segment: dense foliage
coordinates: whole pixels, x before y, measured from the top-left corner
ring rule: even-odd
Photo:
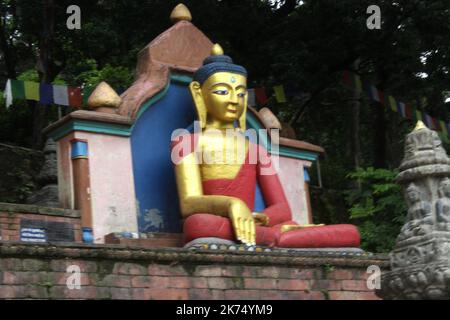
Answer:
[[[248,68],[250,86],[271,86],[281,83],[302,93],[278,105],[272,95],[269,106],[284,122],[288,122],[295,128],[298,138],[323,146],[327,155],[320,161],[324,187],[317,188],[317,178],[311,170],[314,213],[316,221],[328,223],[352,221],[360,226],[366,248],[375,251],[387,251],[391,246],[401,220],[403,201],[391,181],[403,153],[402,145],[405,134],[413,128],[413,123],[343,86],[341,79],[342,70],[352,70],[379,87],[404,101],[413,102],[420,109],[444,121],[450,121],[448,112],[450,84],[450,0],[346,0],[342,1],[328,0],[185,0],[193,15],[193,23],[215,42],[219,42],[234,60]],[[120,92],[132,82],[137,53],[155,37],[170,26],[169,14],[179,0],[112,0],[108,1],[30,0],[1,0],[0,5],[0,81],[3,85],[8,77],[91,87],[103,79]],[[3,100],[0,104],[0,142],[38,148],[42,145],[41,128],[57,118],[56,106],[44,107],[25,101],[18,101],[6,111]],[[82,22],[80,31],[66,28],[66,8],[73,3],[81,7]],[[366,26],[367,7],[374,4],[381,8],[382,29],[369,30]]]
[[[389,250],[393,245],[403,223],[406,210],[405,204],[403,200],[401,187],[394,180],[398,172],[384,169],[376,169],[370,167],[366,169],[359,169],[349,174],[348,177],[359,181],[361,188],[347,191],[346,201],[350,206],[350,217],[352,221],[358,224],[362,238],[362,247],[367,250],[374,252],[384,252]]]

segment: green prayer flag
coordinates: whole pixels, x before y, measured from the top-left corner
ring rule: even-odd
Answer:
[[[29,100],[39,101],[40,97],[39,88],[39,83],[29,81],[25,81],[24,83],[25,97],[28,101]]]
[[[11,88],[13,99],[25,99],[25,93],[24,86],[24,82],[19,80],[11,80]]]
[[[274,90],[277,102],[280,103],[286,102],[286,98],[283,85],[278,85],[273,87]]]
[[[417,110],[416,111],[416,116],[417,120],[416,118],[417,121],[422,120],[423,120],[423,116],[421,111]]]

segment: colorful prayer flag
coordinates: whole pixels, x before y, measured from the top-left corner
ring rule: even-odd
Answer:
[[[12,80],[8,79],[6,84],[4,92],[4,96],[6,100],[5,104],[7,109],[8,108],[12,105],[13,98],[11,86],[11,81]]]
[[[378,102],[380,102],[380,99],[377,88],[375,86],[371,85],[370,87],[371,95],[372,99]]]
[[[254,88],[257,101],[261,106],[265,106],[267,104],[268,100],[266,93],[265,88]]]
[[[282,85],[278,85],[273,87],[275,94],[276,99],[278,103],[282,103],[286,102],[286,98],[283,86]]]
[[[398,112],[402,117],[406,117],[405,108],[405,104],[402,102],[397,101],[397,108]]]
[[[69,101],[69,105],[73,107],[81,107],[82,105],[82,100],[81,89],[78,87],[68,87]]]
[[[415,113],[416,117],[416,121],[423,120],[423,116],[421,111],[420,110],[416,110]]]
[[[17,80],[11,80],[11,85],[12,95],[13,99],[25,99],[25,94],[24,85],[23,81]]]
[[[389,105],[391,109],[393,112],[397,112],[397,105],[395,99],[395,98],[390,95],[389,94],[388,99]]]
[[[41,83],[40,86],[40,103],[45,105],[54,103],[53,102],[53,87],[51,84],[47,84]]]
[[[440,131],[442,131],[439,120],[433,117],[431,119],[435,130]]]
[[[284,90],[286,98],[289,99],[293,98],[302,94],[301,91],[294,87],[293,85],[288,84],[284,86]]]
[[[28,100],[30,100],[39,101],[40,97],[40,94],[39,83],[36,82],[26,81],[24,83],[25,98]]]
[[[256,106],[256,102],[255,91],[254,89],[249,89],[248,92],[248,106],[252,107]]]
[[[384,106],[385,106],[385,99],[384,92],[379,90],[378,91],[379,103]]]
[[[68,106],[69,104],[68,87],[64,85],[54,85],[53,87],[53,91],[54,103],[59,105]]]
[[[426,97],[422,97],[422,98],[418,100],[421,107],[423,108],[427,107],[428,103],[428,99]]]
[[[446,128],[446,123],[444,121],[440,120],[439,123],[440,121],[440,126],[442,131],[445,132],[447,127]]]
[[[422,120],[426,126],[430,129],[434,128],[431,126],[433,125],[431,119],[431,118],[427,113],[423,113],[423,117]]]
[[[412,108],[410,104],[405,104],[405,116],[409,119],[413,120],[413,112]]]
[[[358,74],[354,73],[353,76],[354,74],[354,86],[356,90],[358,93],[362,91],[362,84],[360,76]]]
[[[352,82],[350,72],[348,71],[344,71],[343,74],[343,80],[344,84],[350,87],[352,86]]]

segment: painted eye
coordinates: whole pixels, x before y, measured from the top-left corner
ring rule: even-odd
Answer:
[[[217,90],[212,93],[214,93],[220,95],[224,95],[228,94],[228,90]]]
[[[241,98],[245,97],[246,93],[240,93],[239,92],[238,97]]]

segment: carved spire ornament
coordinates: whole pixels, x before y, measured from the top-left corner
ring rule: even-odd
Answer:
[[[400,172],[396,180],[403,186],[408,209],[405,223],[398,237],[394,250],[390,253],[391,265],[391,272],[382,275],[381,289],[376,292],[381,297],[387,299],[450,299],[450,161],[436,132],[429,129],[420,120],[413,131],[407,135],[405,142],[405,155],[400,167]]]
[[[183,4],[180,3],[175,7],[171,13],[170,18],[170,20],[174,23],[181,21],[192,21],[192,17],[190,12],[188,8]]]

